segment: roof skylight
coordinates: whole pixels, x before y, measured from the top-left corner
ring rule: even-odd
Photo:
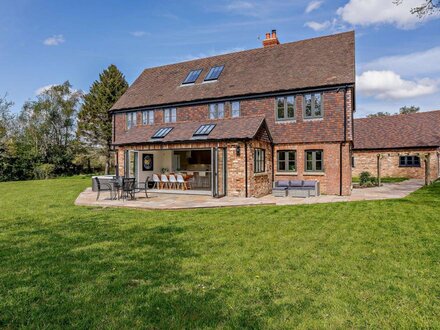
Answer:
[[[217,80],[222,72],[222,71],[224,67],[222,64],[222,66],[218,66],[212,67],[206,76],[204,80],[204,81],[208,81]]]
[[[202,69],[197,69],[199,70],[192,70],[190,71],[185,79],[182,83],[183,84],[187,84],[194,83],[197,79],[202,71]]]
[[[155,134],[150,138],[154,138],[154,139],[158,138],[162,138],[166,136],[173,128],[174,127],[165,127],[167,128],[162,128],[155,132]]]
[[[214,124],[208,124],[206,125],[202,125],[197,129],[193,135],[194,136],[204,136],[209,135],[216,125]]]

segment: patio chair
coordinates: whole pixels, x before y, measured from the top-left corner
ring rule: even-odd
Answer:
[[[113,193],[114,190],[112,185],[110,183],[100,182],[99,178],[95,177],[94,179],[96,183],[97,191],[97,195],[96,200],[98,200],[100,196],[100,192],[103,191],[109,191],[110,193],[110,199],[115,199]]]
[[[135,199],[136,187],[136,183],[135,178],[123,178],[122,185],[122,196],[123,200],[128,199],[126,198],[130,197],[130,199]]]
[[[148,198],[148,192],[147,194],[149,179],[149,177],[147,177],[145,181],[146,182],[141,182],[137,184],[136,193],[144,191],[145,193],[146,198]]]
[[[169,184],[171,187],[171,188],[175,187],[176,189],[178,188],[178,184],[179,184],[174,174],[170,174],[168,180],[169,178]]]
[[[189,188],[189,184],[187,180],[186,182],[181,174],[177,174],[177,182],[182,188],[182,190],[188,190]]]
[[[158,175],[157,174],[153,174],[153,181],[154,183],[152,189],[157,188],[155,189],[160,189],[161,187],[161,181]]]
[[[161,180],[161,184],[163,188],[164,186],[169,188],[170,187],[170,183],[167,176],[164,174],[162,174],[160,180]]]

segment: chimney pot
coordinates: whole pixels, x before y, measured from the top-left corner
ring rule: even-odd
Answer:
[[[266,33],[266,37],[264,41],[263,39],[263,47],[266,47],[275,46],[279,44],[281,44],[280,43],[277,37],[276,31],[275,29],[270,32],[272,33]]]

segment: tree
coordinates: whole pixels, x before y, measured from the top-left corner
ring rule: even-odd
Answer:
[[[403,114],[416,113],[420,111],[420,107],[412,106],[404,106],[400,108],[399,113],[399,114]]]
[[[4,97],[0,97],[0,143],[3,144],[5,143],[5,140],[12,132],[14,121],[14,117],[11,112],[11,107],[13,106],[13,102],[7,101],[6,96],[6,94]]]
[[[109,173],[111,159],[112,137],[112,120],[109,111],[113,105],[122,95],[128,89],[128,84],[125,79],[124,75],[120,72],[116,66],[112,64],[99,75],[99,79],[92,84],[89,93],[84,96],[84,102],[78,116],[78,135],[80,140],[88,146],[92,154],[94,149],[98,149],[98,153],[105,157],[105,174]]]
[[[388,112],[377,112],[379,113],[371,114],[367,115],[367,118],[380,117],[386,116],[390,116],[391,114]]]
[[[410,10],[411,14],[414,14],[421,18],[438,13],[440,12],[440,0],[424,0],[420,5],[415,7]],[[404,0],[394,0],[395,5],[400,5]]]
[[[17,139],[17,149],[21,155],[21,158],[29,160],[34,171],[38,171],[38,166],[45,164],[51,164],[54,174],[66,174],[72,172],[72,162],[74,155],[74,147],[76,124],[76,117],[82,96],[81,92],[73,90],[70,83],[67,81],[61,85],[54,86],[38,95],[36,101],[27,101],[24,105],[18,119],[20,135]]]

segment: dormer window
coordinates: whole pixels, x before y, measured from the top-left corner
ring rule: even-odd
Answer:
[[[202,71],[202,69],[197,69],[199,70],[193,70],[189,72],[189,73],[185,79],[182,83],[183,84],[190,84],[195,82],[201,73]]]
[[[210,81],[217,80],[222,72],[224,66],[214,66],[216,67],[212,67],[206,76],[204,80],[205,81]]]

